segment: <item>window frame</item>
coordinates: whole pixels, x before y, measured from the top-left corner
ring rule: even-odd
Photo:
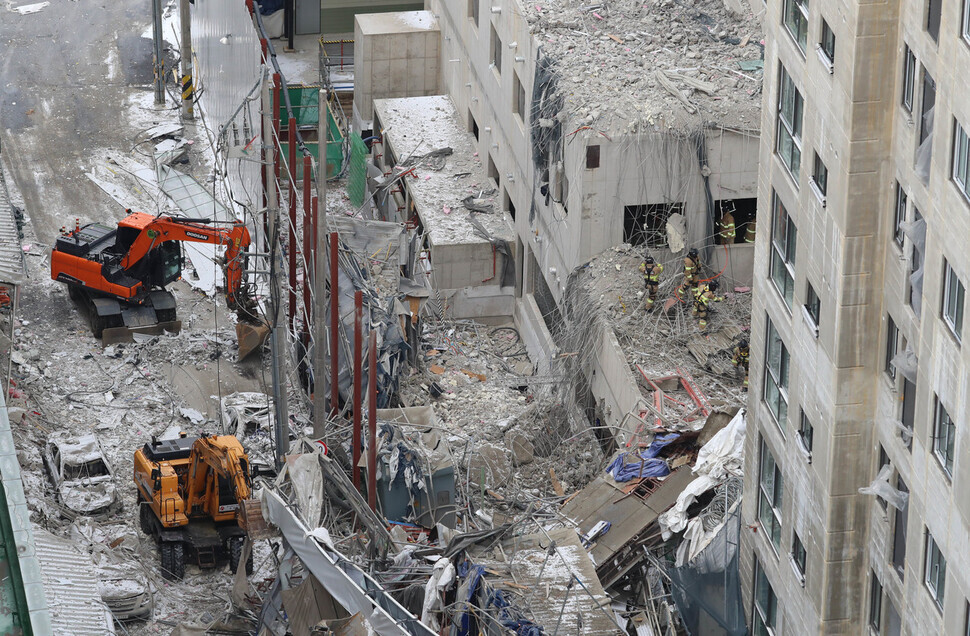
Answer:
[[[468,0],[468,17],[472,20],[476,27],[480,27],[480,10],[481,0]]]
[[[807,556],[807,552],[803,543],[797,533],[793,531],[792,536],[792,547],[789,555],[791,563],[796,575],[799,579],[801,587],[804,587],[806,582]]]
[[[869,603],[869,613],[867,621],[867,626],[877,634],[881,634],[882,614],[882,607],[883,587],[881,583],[873,570],[870,570]]]
[[[763,634],[773,635],[777,618],[777,596],[774,591],[772,585],[756,556],[754,562],[754,580],[752,604],[752,635]],[[761,594],[765,593],[766,608],[761,607]]]
[[[808,33],[809,15],[808,0],[783,0],[782,24],[791,37],[796,46],[803,56],[805,55],[808,41]]]
[[[791,314],[794,297],[795,271],[797,246],[797,228],[777,192],[773,192],[773,201],[771,219],[771,256],[769,268],[769,277],[785,304]]]
[[[812,460],[814,433],[814,426],[802,407],[800,415],[799,426],[796,437],[800,446],[807,454],[807,463],[811,464]]]
[[[924,551],[924,584],[938,610],[942,613],[945,599],[946,567],[947,569],[946,559],[930,531],[926,528],[925,532]]]
[[[954,470],[956,425],[938,396],[935,396],[934,422],[933,431],[933,454],[948,479],[952,480]]]
[[[891,315],[887,314],[887,331],[885,349],[886,358],[884,370],[891,380],[895,381],[897,376],[897,368],[891,363],[899,351],[899,329]]]
[[[903,62],[904,60],[902,87],[901,105],[908,114],[912,115],[915,99],[915,85],[917,66],[917,59],[915,54],[909,46],[904,43],[904,51]]]
[[[513,68],[513,109],[513,113],[518,116],[523,125],[529,123],[526,116],[528,107],[524,85],[521,81],[517,72]]]
[[[940,32],[942,12],[942,0],[927,0],[926,7],[927,8],[926,21],[924,25],[926,31],[930,36],[934,42],[938,43]]]
[[[783,520],[781,508],[783,504],[784,494],[784,486],[781,471],[765,439],[761,436],[761,444],[759,462],[758,493],[758,521],[768,542],[776,554],[780,548]],[[770,474],[771,481],[767,482],[765,476],[766,472]],[[770,523],[770,527],[766,524],[766,520]]]
[[[892,549],[890,556],[890,564],[896,572],[902,582],[904,580],[907,546],[906,546],[908,531],[908,507],[903,509],[895,508],[893,527]],[[901,477],[897,475],[896,484],[896,489],[902,492],[909,492],[907,486]]]
[[[790,369],[790,357],[787,346],[771,320],[769,315],[767,321],[765,353],[765,384],[763,399],[783,435],[787,424],[789,403],[788,388]],[[777,366],[771,361],[774,356],[773,349],[778,346],[777,359]],[[773,404],[775,398],[769,395],[769,390],[773,388],[777,394],[777,402]],[[777,343],[773,345],[773,336]]]
[[[948,260],[943,258],[944,269],[942,303],[941,315],[945,324],[958,343],[962,343],[962,326],[964,314],[966,289],[960,278],[949,264]]]
[[[822,17],[821,22],[819,44],[819,52],[825,59],[830,73],[834,73],[834,66],[836,47],[836,38],[834,32],[828,22]]]
[[[901,227],[901,223],[905,222],[908,216],[908,195],[899,180],[895,181],[896,187],[896,191],[894,213],[893,240],[901,251],[904,247],[905,235]]]
[[[828,169],[816,150],[814,153],[812,175],[810,179],[810,184],[822,207],[826,207],[828,174]]]
[[[779,82],[778,99],[776,116],[777,120],[775,152],[780,158],[797,187],[801,164],[802,146],[802,129],[804,110],[804,100],[793,79],[788,73],[783,64],[779,64]],[[791,146],[787,155],[782,147],[786,137]],[[785,105],[790,101],[790,109]]]
[[[970,203],[970,138],[957,119],[954,118],[953,148],[951,170],[951,178],[964,198]]]
[[[814,337],[818,339],[820,326],[821,310],[821,300],[810,281],[806,281],[806,298],[803,306],[807,317],[811,322],[811,324],[814,328]]]
[[[963,7],[961,23],[961,36],[965,44],[970,45],[970,1],[964,0],[963,3]],[[970,636],[970,619],[968,619],[968,623],[967,636]]]

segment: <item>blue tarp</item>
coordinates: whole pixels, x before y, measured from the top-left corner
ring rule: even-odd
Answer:
[[[681,437],[678,433],[657,436],[649,446],[638,454],[634,453],[620,453],[607,468],[607,473],[611,475],[615,481],[623,482],[642,477],[660,477],[668,475],[670,471],[666,461],[657,457],[663,448]]]

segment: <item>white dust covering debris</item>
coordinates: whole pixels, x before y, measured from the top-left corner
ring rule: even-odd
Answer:
[[[468,219],[470,213],[461,202],[468,196],[481,199],[483,204],[492,206],[491,212],[479,213],[475,216],[493,237],[513,241],[515,237],[510,218],[501,208],[501,202],[474,147],[471,137],[459,123],[456,109],[448,96],[430,96],[398,99],[375,100],[375,111],[384,127],[384,138],[400,166],[434,151],[449,148],[454,152],[444,158],[442,168],[420,165],[416,167],[413,174],[405,177],[419,216],[433,246],[484,243],[488,242],[477,233]]]
[[[759,129],[762,74],[758,69],[744,70],[738,63],[762,60],[761,27],[747,2],[737,2],[738,14],[727,9],[723,0],[615,0],[604,4],[540,0],[518,3],[530,24],[530,31],[554,62],[570,121],[578,126],[587,125],[597,130],[615,133],[690,128],[706,121],[748,129]],[[674,73],[666,78],[683,97],[679,99],[664,86],[659,72]],[[688,101],[697,112],[691,113],[683,101]]]
[[[415,29],[426,30],[432,29],[437,25],[431,13],[427,11],[407,11],[405,12],[398,12],[395,16],[397,20],[406,25]]]
[[[674,376],[678,367],[687,370],[714,406],[744,404],[746,395],[742,391],[742,376],[730,362],[736,342],[748,336],[751,308],[751,294],[722,287],[717,292],[724,300],[712,303],[707,332],[700,332],[697,318],[691,316],[692,303],[687,293],[680,289],[683,279],[683,258],[674,258],[665,262],[655,311],[645,311],[644,282],[638,268],[643,258],[643,249],[624,244],[607,250],[591,261],[586,269],[579,274],[579,280],[589,298],[612,329],[629,363],[634,378],[640,377],[637,364],[651,377]],[[660,309],[669,298],[681,297],[665,315]],[[702,266],[702,278],[712,278],[718,274]],[[704,354],[701,362],[694,353]]]

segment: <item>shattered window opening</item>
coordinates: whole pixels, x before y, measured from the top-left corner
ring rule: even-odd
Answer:
[[[526,99],[526,95],[524,87],[520,80],[517,72],[513,71],[513,113],[517,114],[523,123],[527,123],[527,117],[528,109]]]
[[[777,598],[769,581],[762,567],[755,556],[755,584],[753,622],[753,636],[772,636],[775,628],[777,609]]]
[[[946,561],[939,547],[931,533],[926,529],[926,537],[925,544],[926,556],[924,566],[924,583],[938,610],[942,613],[945,590]]]
[[[497,74],[501,75],[502,55],[502,42],[493,24],[491,27],[491,54],[490,61],[492,66]]]
[[[780,545],[782,521],[781,509],[783,497],[783,482],[781,472],[763,437],[761,437],[761,457],[759,483],[759,520],[769,540],[776,552]]]
[[[804,56],[807,41],[808,21],[808,0],[784,0],[783,21],[787,30],[798,46]]]
[[[887,329],[886,352],[886,357],[885,370],[891,379],[895,380],[896,376],[896,368],[892,362],[899,350],[899,332],[895,322],[892,317],[887,315]]]
[[[952,479],[955,451],[955,424],[937,395],[936,400],[934,436],[934,454],[947,476]]]
[[[904,577],[907,529],[908,518],[907,508],[895,509],[894,521],[892,563],[902,582]],[[909,493],[908,488],[901,478],[897,476],[897,490],[903,493]]]
[[[952,178],[955,181],[964,197],[970,201],[970,141],[967,134],[957,120],[954,118],[954,144],[952,168]]]
[[[896,180],[896,191],[894,215],[894,230],[893,239],[901,250],[904,243],[904,233],[901,224],[906,221],[907,214],[907,205],[908,199],[905,191],[900,183]]]
[[[902,415],[901,419],[903,427],[909,431],[909,435],[905,439],[905,446],[910,451],[912,447],[912,435],[914,430],[915,416],[916,388],[916,384],[904,378],[903,385],[902,410]]]
[[[921,315],[921,308],[923,273],[923,256],[921,248],[914,243],[911,247],[911,258],[910,275],[907,279],[909,283],[908,296],[908,303],[912,308],[918,320]],[[914,207],[914,225],[920,222],[923,218],[919,210]]]
[[[72,464],[65,462],[63,469],[63,478],[66,480],[74,480],[102,476],[110,474],[107,467],[101,459],[97,459],[79,464]]]
[[[834,65],[835,55],[835,35],[831,28],[825,19],[822,19],[821,28],[821,34],[820,43],[822,52],[828,59],[829,64]]]
[[[913,109],[916,62],[916,57],[908,45],[904,45],[905,50],[902,97],[902,105],[907,112],[911,114]]]
[[[770,276],[790,313],[792,304],[795,274],[794,270],[797,238],[797,229],[788,214],[777,193],[773,193],[774,207],[774,213],[772,217],[772,256],[770,268]]]
[[[944,281],[943,317],[945,323],[958,342],[961,342],[964,307],[965,288],[957,275],[944,258],[944,268],[945,272]]]
[[[779,65],[780,69],[778,107],[778,127],[776,151],[789,171],[797,186],[801,155],[801,137],[803,106],[803,98],[783,65]]]
[[[672,214],[683,214],[684,206],[683,202],[624,206],[624,230],[623,241],[633,246],[660,247],[666,247],[667,241],[666,222]]]
[[[765,369],[765,384],[764,399],[784,435],[787,420],[789,367],[789,352],[769,317],[768,323]]]

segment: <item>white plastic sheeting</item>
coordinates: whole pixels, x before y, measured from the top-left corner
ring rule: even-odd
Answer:
[[[743,448],[746,422],[744,416],[745,410],[741,409],[727,426],[716,434],[700,450],[693,471],[698,477],[682,491],[673,507],[658,518],[663,535],[663,540],[667,540],[673,534],[685,530],[688,524],[687,509],[697,497],[711,489],[731,475],[742,476]]]
[[[882,466],[876,477],[868,487],[863,487],[858,490],[860,494],[869,495],[873,495],[881,498],[896,509],[904,510],[908,502],[908,494],[894,488],[888,483],[892,472],[891,466],[887,464]]]
[[[901,372],[904,377],[912,383],[916,383],[917,379],[918,360],[915,354],[911,348],[907,347],[906,350],[899,352],[892,358],[891,363],[895,368]]]

